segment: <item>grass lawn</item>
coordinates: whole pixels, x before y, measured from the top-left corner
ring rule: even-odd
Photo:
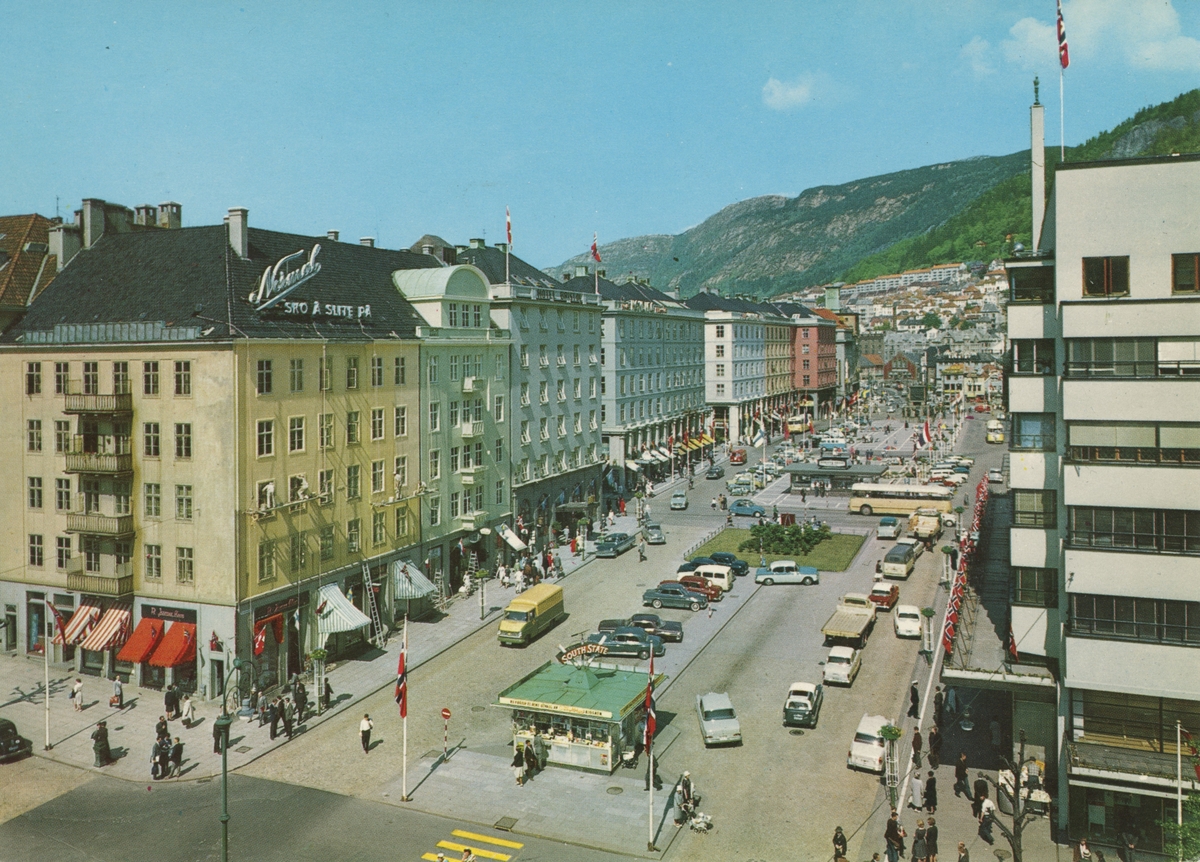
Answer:
[[[821,543],[808,555],[781,555],[765,554],[767,564],[782,559],[795,559],[798,564],[813,566],[822,571],[843,571],[847,569],[865,540],[865,536],[859,535],[834,533],[830,539]],[[747,562],[753,569],[759,565],[759,554],[751,551],[738,551],[740,543],[752,537],[749,529],[727,528],[695,551],[692,556],[708,556],[711,552],[722,551],[730,552]]]

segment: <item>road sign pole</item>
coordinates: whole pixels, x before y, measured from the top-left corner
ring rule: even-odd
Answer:
[[[447,761],[448,757],[448,723],[451,716],[451,710],[448,708],[442,708],[441,713],[444,720],[444,738],[443,759],[443,763]]]

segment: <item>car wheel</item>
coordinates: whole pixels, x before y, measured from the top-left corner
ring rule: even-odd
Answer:
[[[693,601],[689,606],[691,610],[695,612],[700,610],[700,603]]]
[[[868,505],[864,505],[860,507],[860,514],[866,516],[870,516],[873,511],[872,507]]]
[[[639,653],[639,657],[641,660],[645,660],[649,658],[650,654],[648,650],[643,650]]]
[[[767,586],[773,585],[774,581],[770,578],[763,578],[765,579],[761,582],[765,585],[769,585]]]
[[[814,583],[813,579],[811,577],[807,577],[802,581],[803,585],[810,586]]]
[[[656,609],[661,609],[663,605],[661,599],[654,599],[651,604]]]

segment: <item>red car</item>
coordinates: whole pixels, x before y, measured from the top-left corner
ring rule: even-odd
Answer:
[[[743,448],[742,448],[732,450],[729,461],[731,465],[741,465],[747,463],[747,451]]]
[[[891,610],[897,602],[899,598],[899,587],[893,584],[876,581],[868,598],[877,605],[879,610]]]
[[[677,580],[689,590],[703,595],[711,602],[720,601],[724,594],[722,588],[713,584],[701,576],[693,575],[681,575]],[[674,581],[662,581],[663,585]]]

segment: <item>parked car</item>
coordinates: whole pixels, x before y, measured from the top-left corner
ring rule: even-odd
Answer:
[[[798,566],[793,560],[778,560],[765,567],[761,567],[756,570],[755,583],[766,585],[791,583],[809,585],[819,583],[820,579],[819,571],[815,567],[807,566]]]
[[[629,626],[619,628],[610,632],[599,632],[589,635],[586,640],[589,643],[599,644],[605,647],[609,656],[620,657],[634,657],[645,660],[649,658],[652,651],[655,656],[665,655],[665,646],[660,638],[648,635],[641,628]]]
[[[702,564],[690,561],[685,561],[678,566],[676,574],[692,572]]]
[[[895,606],[894,627],[895,633],[898,638],[920,638],[922,625],[920,609],[914,605],[903,604]]]
[[[903,534],[903,526],[901,522],[898,518],[891,516],[885,516],[880,519],[877,531],[877,535],[879,539],[888,538],[895,539]]]
[[[661,545],[666,543],[665,535],[660,524],[654,523],[646,523],[643,528],[643,535],[647,543],[651,545]]]
[[[697,696],[696,703],[698,717],[703,741],[706,747],[715,744],[740,744],[742,740],[740,725],[731,701],[727,694],[710,692],[706,694]]]
[[[8,719],[0,719],[0,762],[6,762],[32,755],[32,741],[20,735],[14,722]]]
[[[752,494],[754,489],[751,483],[747,482],[732,482],[727,484],[727,494],[736,497]]]
[[[745,464],[747,460],[747,452],[745,448],[738,448],[732,450],[729,458],[730,464],[735,465]]]
[[[847,766],[851,769],[862,769],[870,772],[883,773],[886,743],[881,733],[883,727],[890,724],[889,720],[883,716],[864,715],[858,726],[847,757]]]
[[[678,583],[682,584],[690,591],[702,594],[711,602],[720,601],[724,595],[724,590],[720,587],[711,583],[701,576],[688,574],[678,577]],[[665,580],[662,584],[669,584],[675,582]]]
[[[868,597],[873,602],[877,605],[877,610],[890,610],[897,604],[899,597],[899,587],[894,584],[888,584],[881,581],[876,581]]]
[[[848,686],[852,684],[861,667],[861,650],[846,646],[838,646],[830,647],[824,668],[823,679],[824,683],[840,683]]]
[[[686,510],[688,507],[688,499],[686,491],[682,490],[677,490],[671,495],[670,506],[670,510]]]
[[[1002,483],[1004,479],[1002,470],[998,468],[993,468],[988,471],[987,477],[989,483]]]
[[[690,591],[681,583],[665,582],[654,588],[646,590],[643,594],[643,604],[659,609],[663,607],[687,608],[696,611],[708,607],[708,599],[699,593]]]
[[[731,513],[736,516],[743,516],[754,517],[765,516],[766,512],[765,508],[746,498],[742,498],[735,501],[730,507]]]
[[[732,553],[720,551],[710,553],[711,558],[715,563],[728,566],[733,569],[735,576],[746,576],[749,572],[749,564]]]
[[[783,713],[783,726],[802,726],[812,728],[816,726],[821,705],[823,701],[823,685],[804,682],[794,682],[790,687],[785,701]]]
[[[707,469],[705,476],[706,480],[715,480],[723,478],[725,475],[725,470],[723,466],[715,465]]]
[[[969,479],[968,475],[956,472],[945,477],[941,480],[944,485],[956,487],[966,483]]]
[[[665,642],[683,642],[683,624],[677,621],[664,620],[656,614],[648,613],[638,613],[631,616],[629,625],[640,628],[648,634],[659,638]]]
[[[719,564],[715,558],[708,556],[698,556],[691,559],[689,562],[694,564],[693,569],[700,566],[707,565],[715,565]]]
[[[609,534],[598,542],[596,546],[596,556],[601,557],[614,557],[634,547],[637,538],[630,534],[619,532]]]

